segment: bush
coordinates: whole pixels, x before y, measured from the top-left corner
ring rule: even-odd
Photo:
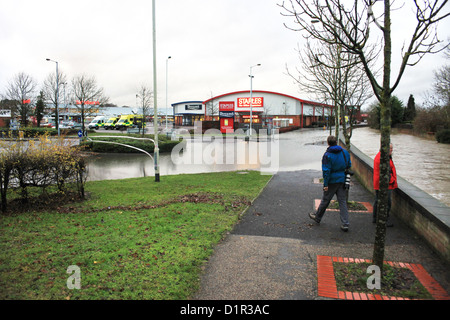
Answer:
[[[7,196],[10,189],[19,191],[22,205],[27,203],[29,198],[28,187],[35,187],[40,188],[42,193],[46,194],[48,186],[56,186],[58,191],[65,194],[69,185],[75,185],[80,197],[84,198],[84,184],[86,180],[86,168],[85,161],[78,149],[64,143],[64,138],[50,140],[47,135],[39,137],[39,141],[28,140],[27,143],[21,142],[9,142],[5,141],[1,142],[0,165],[0,183],[1,205],[3,213],[7,210]]]
[[[450,129],[445,129],[438,131],[436,134],[436,138],[437,142],[442,143],[450,144]]]
[[[110,138],[99,136],[95,136],[97,137],[92,137],[92,141],[84,141],[81,145],[87,149],[93,152],[104,153],[140,153],[141,151],[125,146],[114,144],[99,142],[94,142],[97,140],[107,141],[129,145],[143,150],[149,153],[154,153],[154,145],[151,141],[147,140],[138,140],[123,138]],[[159,146],[160,152],[169,152],[181,141],[172,140],[164,138],[160,135]],[[134,137],[135,135],[130,135],[130,137]],[[140,138],[141,136],[135,136]]]
[[[42,135],[53,136],[57,135],[57,130],[53,128],[49,128],[41,127],[43,128],[33,127],[25,127],[20,129],[20,131],[23,131],[25,139],[26,138],[32,138],[37,137]],[[11,136],[11,132],[9,128],[0,128],[0,135],[4,137],[6,137]]]
[[[450,107],[448,106],[440,107],[442,106],[435,106],[430,108],[418,108],[417,115],[413,123],[414,125],[414,129],[418,132],[426,133],[427,132],[433,132],[437,133],[440,128],[450,128]]]

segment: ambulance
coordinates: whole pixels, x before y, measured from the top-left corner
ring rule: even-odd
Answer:
[[[115,125],[118,121],[120,118],[120,116],[116,116],[118,117],[112,117],[107,120],[103,127],[104,127],[105,131],[106,130],[112,129],[111,130],[115,129]]]
[[[103,127],[106,120],[104,116],[97,116],[88,124],[88,128],[90,129],[94,129],[96,130],[100,128],[101,127]]]
[[[115,125],[115,129],[117,130],[121,130],[129,128],[137,128],[143,124],[144,124],[145,127],[145,123],[142,115],[136,115],[132,114],[134,115],[122,115]]]

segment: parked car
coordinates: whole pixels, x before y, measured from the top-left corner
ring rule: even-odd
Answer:
[[[72,121],[62,121],[60,125],[60,129],[81,129],[82,126],[81,123],[79,123]]]
[[[40,127],[49,128],[55,128],[55,123],[53,122],[49,122],[45,123],[41,123],[40,126]]]

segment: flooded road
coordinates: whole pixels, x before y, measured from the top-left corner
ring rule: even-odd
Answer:
[[[265,168],[268,160],[274,171],[288,171],[306,169],[321,170],[321,159],[326,147],[325,141],[328,135],[324,130],[305,130],[281,134],[278,139],[274,141],[246,142],[242,139],[224,141],[222,146],[218,146],[216,150],[223,150],[221,155],[210,156],[212,150],[215,146],[212,142],[199,139],[191,139],[185,146],[183,152],[165,153],[160,153],[160,176],[177,174],[245,170],[260,170]],[[89,175],[89,180],[119,179],[137,177],[154,176],[154,168],[153,159],[144,154],[99,154],[91,158],[88,165]],[[269,159],[254,158],[250,154],[257,153],[266,154],[266,147],[270,148]],[[200,159],[195,155],[200,154]]]
[[[392,156],[398,175],[434,197],[448,206],[450,206],[450,145],[437,143],[436,141],[405,134],[393,133],[390,138],[394,148]],[[373,159],[379,150],[380,144],[380,134],[376,130],[365,127],[354,130],[351,142],[361,151]]]
[[[160,154],[160,174],[163,180],[163,175],[243,170],[262,170],[268,163],[273,171],[289,171],[309,169],[321,170],[321,159],[327,147],[326,142],[329,132],[322,129],[304,129],[302,130],[280,134],[277,141],[246,142],[241,139],[224,141],[222,145],[217,146],[211,142],[198,139],[189,140],[181,152],[167,153]],[[391,140],[394,145],[393,159],[397,169],[398,175],[405,179],[449,206],[450,206],[450,167],[448,159],[450,154],[450,145],[438,144],[437,142],[405,134],[392,134]],[[153,159],[144,154],[101,154],[90,158],[88,168],[89,180],[96,180],[119,179],[138,177],[154,176],[154,166]],[[358,128],[353,132],[352,142],[356,147],[373,159],[379,149],[380,137],[378,132],[369,128]],[[270,158],[265,157],[265,147],[271,147]],[[255,153],[261,153],[260,157],[255,158],[249,155]]]

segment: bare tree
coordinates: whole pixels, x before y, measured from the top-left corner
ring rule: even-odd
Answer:
[[[97,83],[94,77],[89,77],[85,75],[77,75],[72,80],[72,96],[73,102],[80,111],[81,115],[82,129],[85,133],[85,118],[95,113],[98,109],[101,106],[108,102],[108,98],[104,96],[103,88],[98,87]]]
[[[151,114],[152,105],[153,93],[149,88],[142,84],[136,96],[138,100],[138,105],[137,105],[139,112],[142,112],[143,119],[142,128],[142,134],[143,136],[145,131],[144,128],[144,123],[147,116]]]
[[[219,111],[218,103],[213,100],[215,99],[213,99],[209,101],[205,107],[206,109],[206,115],[211,117],[211,121],[213,119],[215,115],[216,115],[220,112]],[[214,97],[212,91],[211,94],[211,98],[213,98]]]
[[[439,70],[435,70],[434,73],[433,94],[437,101],[439,105],[448,107],[450,104],[450,65],[449,64],[442,66]],[[447,59],[450,59],[450,46],[445,52]]]
[[[32,113],[32,104],[34,103],[35,95],[35,90],[37,85],[34,79],[29,75],[22,72],[16,75],[8,84],[6,90],[6,97],[14,102],[17,110],[21,118],[21,122],[25,127],[28,123],[28,118]],[[13,114],[10,116],[15,117]],[[11,110],[12,113],[15,110]]]
[[[66,83],[67,79],[66,75],[62,72],[58,70],[58,77],[54,72],[50,73],[44,81],[44,87],[43,89],[46,101],[50,102],[54,105],[55,111],[55,121],[56,129],[60,128],[59,127],[59,113],[58,106],[62,96],[61,92],[63,89],[63,84]]]
[[[427,109],[444,107],[445,108],[450,108],[450,65],[446,65],[434,71],[434,80],[431,91],[425,92],[424,97],[424,101],[423,106]]]
[[[409,41],[402,49],[401,54],[402,60],[397,74],[392,85],[391,82],[392,41],[391,36],[391,0],[383,0],[384,6],[383,14],[376,18],[372,9],[377,0],[355,0],[351,6],[348,5],[349,1],[333,0],[286,0],[280,5],[285,11],[286,16],[294,17],[297,28],[290,29],[304,32],[307,36],[323,42],[342,46],[342,49],[354,54],[359,58],[370,81],[371,87],[381,106],[381,134],[380,187],[376,234],[373,255],[374,264],[382,269],[385,249],[386,224],[388,213],[389,157],[389,153],[391,126],[391,112],[390,99],[393,92],[398,86],[407,66],[413,66],[420,62],[425,54],[438,52],[447,46],[442,46],[437,34],[437,23],[450,15],[443,11],[448,0],[414,0],[413,5],[415,12],[416,24],[411,26],[411,33]],[[370,39],[371,31],[370,26],[373,21],[381,33],[381,46],[383,50],[383,70],[381,79],[377,79],[373,69],[369,66],[367,52],[371,44]],[[315,27],[312,21],[317,22],[319,27]],[[404,10],[403,14],[408,14],[408,10]],[[380,24],[379,20],[384,20]]]
[[[325,103],[332,103],[335,108],[334,116],[336,125],[335,130],[335,135],[339,136],[340,124],[342,120],[345,141],[347,149],[350,149],[350,141],[352,133],[352,123],[353,117],[352,106],[360,106],[373,95],[367,88],[370,84],[362,67],[357,56],[348,52],[343,51],[341,46],[327,43],[319,43],[314,47],[312,39],[307,39],[305,47],[303,51],[298,49],[299,57],[301,64],[301,69],[297,69],[297,75],[292,74],[288,69],[288,74],[296,81],[301,89],[316,96],[317,98]],[[350,126],[348,131],[346,127],[345,115],[348,115]],[[372,52],[371,64],[376,56],[376,52]]]
[[[272,113],[272,105],[267,105],[269,106],[265,106],[262,115],[263,121],[264,121],[266,126],[267,125],[270,123],[274,124],[273,123],[273,120],[269,120],[269,118]]]

